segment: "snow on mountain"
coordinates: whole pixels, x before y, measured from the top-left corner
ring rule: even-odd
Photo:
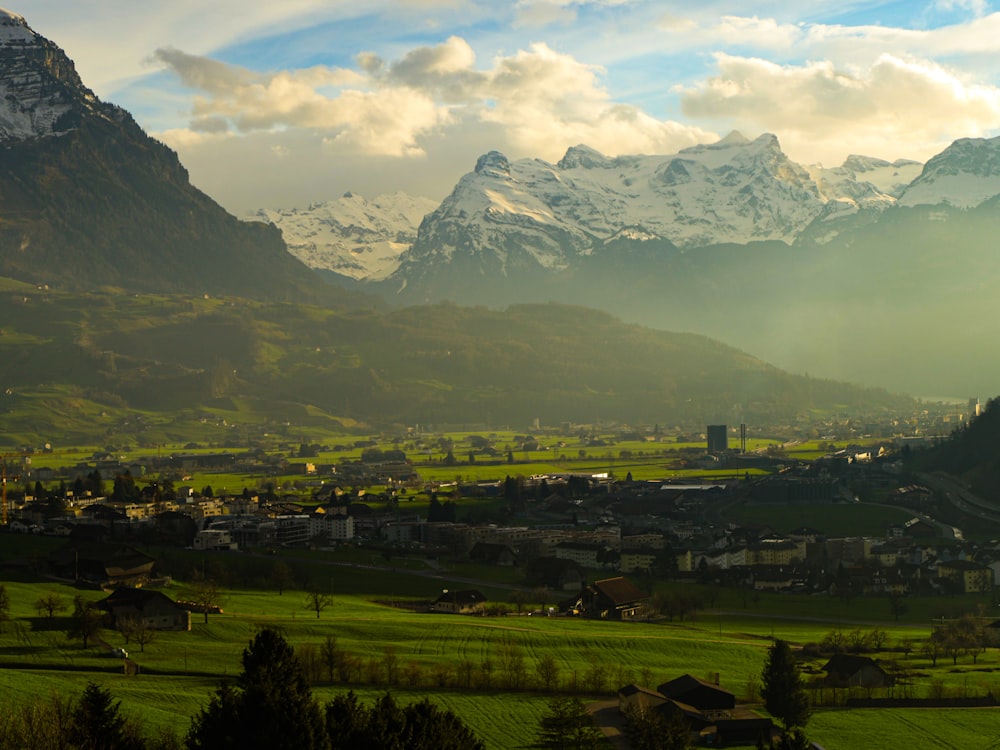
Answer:
[[[403,257],[400,275],[420,274],[420,266],[451,260],[456,253],[483,259],[489,256],[489,268],[504,274],[518,266],[560,269],[572,264],[574,257],[591,254],[612,238],[623,236],[665,239],[684,249],[718,243],[746,243],[757,240],[793,241],[799,232],[825,211],[829,198],[806,169],[787,158],[774,135],[765,134],[752,141],[735,132],[715,144],[694,146],[668,156],[606,156],[586,146],[572,147],[556,165],[532,158],[512,161],[495,151],[481,157],[474,171],[464,176],[441,206],[424,220],[413,249]],[[836,198],[891,204],[893,199],[865,181],[836,191]]]
[[[0,78],[0,142],[15,141],[59,135],[71,129],[76,119],[75,112],[80,106],[92,111],[99,103],[95,95],[82,84],[72,63],[59,48],[30,29],[23,17],[0,8],[0,68],[3,72]]]
[[[881,210],[894,205],[899,195],[919,175],[923,165],[916,161],[900,159],[894,162],[858,155],[850,155],[840,167],[826,168],[821,165],[811,165],[806,168],[818,187],[822,197],[829,202],[837,201],[847,204],[839,210],[874,208]]]
[[[1000,193],[1000,137],[990,139],[968,138],[958,140],[927,162],[921,174],[900,195],[899,204],[905,206],[948,204],[959,209],[973,207]]]
[[[274,224],[281,230],[290,252],[310,267],[329,270],[353,279],[380,280],[397,269],[400,254],[414,242],[420,221],[438,205],[436,201],[399,192],[380,196],[370,201],[359,195],[350,192],[337,199],[312,205],[305,209],[260,209],[246,219]]]

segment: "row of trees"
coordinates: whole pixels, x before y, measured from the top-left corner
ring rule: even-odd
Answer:
[[[497,642],[493,651],[475,661],[464,658],[455,663],[440,660],[428,666],[411,660],[403,661],[392,646],[385,646],[380,655],[365,659],[339,645],[336,636],[329,634],[321,644],[303,644],[296,649],[296,656],[307,679],[314,684],[320,683],[353,685],[364,684],[388,687],[446,687],[467,690],[538,690],[549,692],[603,694],[634,681],[637,675],[621,663],[611,667],[592,657],[586,670],[580,672],[563,670],[553,655],[544,654],[529,665],[519,643],[506,633]],[[637,676],[648,684],[653,681],[652,670],[644,667]]]

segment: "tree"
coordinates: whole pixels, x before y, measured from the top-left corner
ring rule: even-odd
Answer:
[[[536,670],[542,687],[547,691],[551,691],[555,689],[558,684],[559,674],[559,667],[554,657],[549,654],[545,654],[536,664]]]
[[[761,694],[764,699],[765,707],[772,715],[781,720],[786,728],[801,727],[807,723],[810,714],[807,695],[801,681],[799,671],[788,643],[780,639],[776,639],[768,651],[761,677]]]
[[[333,599],[331,595],[316,591],[311,591],[307,593],[305,608],[315,612],[317,620],[319,619],[322,611],[333,604]]]
[[[519,589],[513,592],[510,596],[511,603],[514,603],[517,608],[517,613],[521,614],[524,606],[529,600],[529,593],[523,590]]]
[[[151,627],[148,621],[144,617],[126,616],[119,619],[119,629],[127,645],[133,640],[140,645],[140,652],[144,652],[145,645],[153,643],[155,640],[157,632],[155,628]]]
[[[338,661],[341,655],[338,650],[336,636],[331,635],[327,635],[320,649],[320,660],[327,671],[328,681],[332,683],[335,679],[335,675],[338,665]]]
[[[67,635],[71,638],[80,638],[83,644],[83,648],[87,649],[89,641],[99,635],[103,626],[103,614],[93,603],[85,600],[78,594],[74,599],[74,612],[70,627],[67,631]]]
[[[112,702],[111,693],[91,682],[86,687],[81,698],[71,712],[68,739],[72,747],[78,750],[142,750],[146,745],[138,735],[134,727],[130,726],[120,714],[120,702]]]
[[[63,599],[57,594],[53,592],[49,592],[35,601],[35,608],[40,616],[44,614],[48,620],[52,620],[56,612],[64,611],[67,607]]]
[[[541,718],[539,734],[539,747],[550,748],[561,750],[587,750],[599,748],[603,740],[603,736],[579,699],[559,696],[550,700],[548,713]]]
[[[335,739],[338,750],[466,750],[485,750],[482,741],[452,712],[441,709],[426,699],[402,708],[388,692],[370,707],[360,703],[352,691],[336,698],[326,705],[326,725],[329,735]]]
[[[693,747],[691,740],[691,730],[682,713],[678,711],[672,711],[667,715],[648,708],[644,709],[631,704],[625,711],[624,732],[632,750],[688,750]]]
[[[204,623],[208,624],[208,613],[219,611],[222,601],[222,595],[217,583],[213,579],[206,577],[199,577],[191,584],[187,592],[187,597],[197,611],[204,614]]]
[[[893,592],[888,595],[888,598],[890,614],[894,617],[894,620],[898,622],[899,618],[907,613],[908,609],[908,605],[907,604],[899,593]]]
[[[277,560],[272,567],[270,574],[270,582],[272,586],[278,590],[280,596],[286,588],[291,588],[294,584],[294,579],[292,571],[289,565],[284,560]]]
[[[243,670],[234,686],[224,683],[219,687],[207,706],[194,718],[186,738],[186,746],[192,750],[220,750],[255,747],[265,747],[277,750],[328,750],[330,743],[320,707],[314,700],[307,681],[292,648],[278,631],[270,628],[260,630],[244,651],[242,658]]]
[[[801,729],[802,728],[794,727],[783,733],[776,745],[773,741],[768,746],[774,750],[810,750],[812,744]]]
[[[11,606],[9,594],[4,584],[0,584],[0,632],[2,632],[3,624],[10,620],[10,610]]]

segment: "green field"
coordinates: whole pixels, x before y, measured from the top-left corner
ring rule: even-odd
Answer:
[[[168,727],[181,734],[219,681],[239,672],[239,654],[260,626],[279,627],[300,654],[315,653],[328,636],[336,636],[338,647],[359,658],[358,673],[349,686],[363,697],[375,697],[387,688],[403,700],[428,697],[455,711],[493,748],[529,747],[548,703],[535,669],[541,658],[554,658],[563,691],[573,685],[584,700],[610,696],[616,687],[634,680],[654,686],[683,673],[715,678],[740,697],[759,674],[772,636],[799,644],[819,642],[831,629],[874,628],[863,615],[877,616],[869,602],[839,603],[830,600],[811,617],[799,611],[796,620],[776,613],[782,602],[796,597],[766,597],[742,613],[723,608],[737,603],[731,592],[691,620],[672,623],[616,623],[557,617],[516,617],[489,618],[423,614],[385,606],[358,595],[338,593],[319,619],[306,609],[304,592],[225,591],[224,614],[194,618],[191,633],[161,633],[142,653],[113,630],[102,633],[108,646],[126,646],[142,673],[128,678],[120,674],[120,663],[99,646],[85,649],[65,637],[65,620],[47,624],[34,609],[35,600],[51,590],[68,601],[79,592],[62,584],[7,582],[13,617],[0,634],[0,684],[10,705],[53,694],[76,696],[91,679],[109,689],[129,715],[140,716],[151,728]],[[950,747],[986,748],[991,737],[1000,736],[1000,711],[979,709],[851,710],[819,707],[808,727],[810,735],[829,750],[874,746],[896,747],[903,738],[910,750]],[[939,659],[936,669],[916,650],[908,656],[887,651],[882,657],[903,660],[908,670],[918,675],[918,695],[934,680],[949,694],[997,692],[1000,688],[1000,652],[992,648],[974,664],[964,656],[954,667],[949,659]],[[393,597],[416,593],[408,582],[421,581],[430,588],[441,583],[397,573],[357,570],[343,589],[397,590]],[[378,675],[389,651],[402,669],[416,664],[421,688],[412,688],[403,678],[390,687]],[[881,623],[891,646],[903,639],[918,641],[928,636],[926,625]],[[499,665],[513,653],[518,657],[521,689],[503,689],[504,672]],[[463,673],[475,685],[486,661],[494,663],[490,687],[459,689]],[[316,697],[323,702],[347,687],[321,679],[315,686]],[[821,659],[803,663],[808,678],[822,663]],[[436,685],[436,674],[446,674],[447,687]],[[832,615],[838,608],[841,616],[858,615],[842,622]],[[166,593],[176,597],[183,587],[173,586]],[[83,592],[84,597],[97,599],[100,592]]]

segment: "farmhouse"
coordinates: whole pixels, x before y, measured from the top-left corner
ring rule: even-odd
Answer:
[[[679,715],[686,723],[693,734],[697,733],[703,743],[713,745],[739,743],[748,744],[771,739],[773,732],[773,725],[770,719],[762,717],[747,708],[736,706],[734,694],[716,684],[686,674],[659,686],[656,691],[637,685],[627,685],[618,691],[619,709],[623,714],[633,708],[656,711],[668,716]]]
[[[892,677],[875,661],[871,658],[846,654],[835,654],[821,669],[827,673],[825,683],[837,687],[853,687],[876,688],[887,687],[893,683]]]
[[[638,617],[648,596],[642,592],[624,576],[597,581],[585,587],[571,603],[570,610],[575,614],[581,614],[589,618],[602,619],[630,620]]]
[[[49,554],[49,563],[54,573],[65,578],[103,587],[140,584],[149,580],[155,563],[154,559],[128,546],[110,543],[72,541]]]
[[[450,591],[446,590],[431,604],[431,611],[464,614],[470,614],[478,611],[487,600],[482,593],[474,589]]]
[[[660,685],[657,689],[663,696],[694,707],[708,718],[713,719],[729,717],[735,707],[735,698],[734,694],[715,683],[708,682],[688,674],[686,674]]]
[[[130,619],[151,629],[185,631],[192,629],[190,613],[161,592],[153,590],[120,587],[107,597],[97,602],[99,608],[109,613],[112,627],[118,628],[121,623]]]

